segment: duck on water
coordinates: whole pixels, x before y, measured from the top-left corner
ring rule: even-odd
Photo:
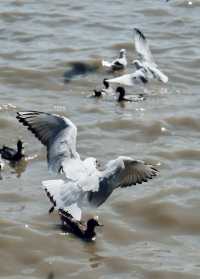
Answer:
[[[78,221],[75,219],[68,213],[62,209],[58,209],[60,210],[58,211],[61,221],[61,227],[63,231],[69,233],[67,232],[72,233],[78,237],[86,241],[94,241],[96,238],[96,234],[95,230],[97,226],[98,227],[104,226],[98,222],[98,218],[97,216],[90,219],[85,223]]]
[[[11,162],[17,162],[21,160],[23,157],[24,159],[24,149],[23,142],[20,140],[18,140],[17,145],[17,149],[11,148],[7,146],[4,145],[2,148],[1,150],[0,148],[0,152],[2,159],[3,159],[7,160]]]
[[[117,95],[118,93],[117,102],[121,103],[124,102],[136,102],[145,100],[145,98],[143,94],[141,94],[138,96],[131,96],[127,98],[126,96],[125,98],[126,94],[125,90],[124,88],[120,86],[121,87],[117,87],[116,90]]]
[[[105,78],[103,81],[103,88],[99,89],[94,89],[94,93],[93,94],[91,97],[97,97],[95,98],[101,97],[106,94],[107,95],[111,95],[113,94],[113,90],[110,85],[107,79]]]

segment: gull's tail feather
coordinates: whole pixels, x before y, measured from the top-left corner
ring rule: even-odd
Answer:
[[[61,179],[57,179],[59,180],[51,180],[43,181],[42,184],[45,191],[47,195],[51,202],[52,202],[53,206],[50,210],[50,212],[52,212],[54,208],[59,209],[63,209],[73,216],[76,220],[81,220],[81,210],[78,206],[76,202],[77,200],[77,196],[79,196],[80,192],[77,185],[75,183],[71,182],[67,182]]]
[[[110,68],[112,65],[113,64],[107,61],[103,60],[102,61],[102,65],[103,67],[107,67]]]

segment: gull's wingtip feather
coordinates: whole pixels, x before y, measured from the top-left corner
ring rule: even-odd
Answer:
[[[143,40],[146,40],[146,38],[142,32],[141,33],[140,29],[136,28],[134,28],[134,32],[139,35],[139,36],[143,38]]]

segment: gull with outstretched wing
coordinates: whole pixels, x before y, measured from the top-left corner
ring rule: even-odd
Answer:
[[[142,69],[146,70],[147,75],[147,79],[155,79],[160,81],[164,83],[168,83],[168,77],[163,73],[159,70],[158,66],[155,62],[152,54],[147,40],[143,33],[138,29],[134,27],[134,39],[135,49],[138,55],[139,60],[134,60],[133,63],[135,66],[137,70]]]
[[[104,203],[115,189],[143,183],[158,175],[158,171],[152,165],[146,164],[142,161],[136,160],[129,157],[123,157],[121,156],[114,160],[109,161],[103,169],[100,169],[97,161],[94,157],[89,157],[84,160],[82,160],[76,150],[76,138],[77,130],[75,125],[67,118],[58,115],[35,111],[17,112],[17,119],[31,131],[47,148],[47,155],[49,168],[58,173],[63,172],[65,177],[61,179],[43,181],[42,184],[49,198],[53,205],[50,211],[56,208],[57,210],[62,209],[66,210],[77,220],[81,220],[82,208],[97,207]]]

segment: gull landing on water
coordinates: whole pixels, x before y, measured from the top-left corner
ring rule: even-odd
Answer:
[[[121,70],[125,69],[127,65],[126,50],[121,48],[119,57],[111,62],[108,62],[104,60],[102,60],[102,66],[106,67],[114,71]]]
[[[62,209],[68,212],[77,220],[81,220],[82,209],[89,207],[97,207],[104,203],[114,190],[118,188],[124,188],[132,185],[141,184],[158,175],[158,171],[151,165],[145,164],[143,161],[135,160],[130,157],[121,156],[114,160],[110,160],[103,169],[99,170],[99,165],[96,159],[91,157],[82,160],[76,150],[76,138],[77,130],[75,125],[68,119],[58,115],[35,111],[17,112],[17,119],[31,131],[47,148],[48,167],[57,173],[63,172],[64,178],[53,180],[43,181],[43,185],[48,197],[53,204],[51,211],[55,208],[58,210]]]
[[[159,70],[157,65],[154,60],[151,52],[146,38],[142,32],[138,29],[134,27],[134,37],[135,49],[139,57],[139,60],[134,60],[133,63],[135,66],[137,70],[143,69],[146,73],[146,76],[147,80],[155,79],[160,81],[164,83],[168,83],[168,77]]]

